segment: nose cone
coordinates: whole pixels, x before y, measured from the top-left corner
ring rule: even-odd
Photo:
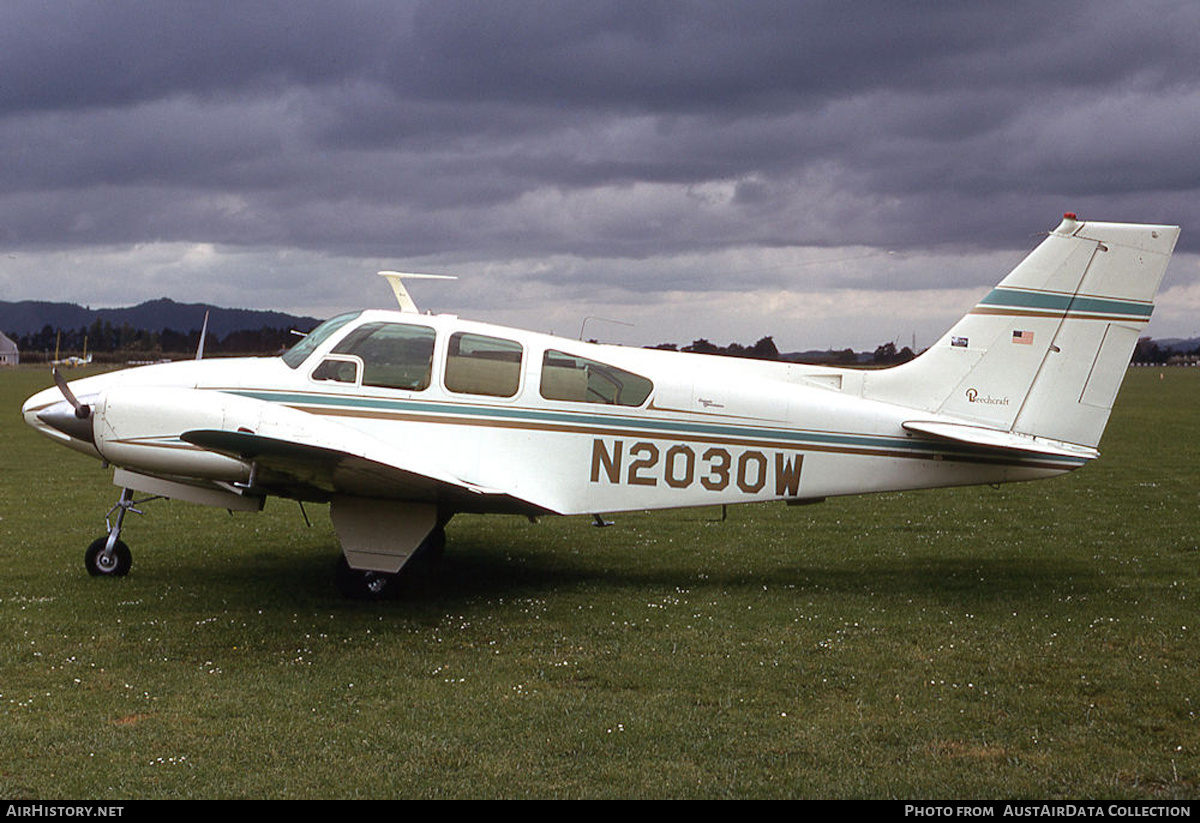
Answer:
[[[78,440],[94,443],[93,422],[90,406],[81,406],[77,408],[64,400],[42,409],[35,414],[37,420],[54,429]]]
[[[90,413],[97,396],[89,391],[79,402],[85,408],[83,417],[77,412],[75,406],[66,400],[59,387],[51,387],[40,392],[27,399],[22,407],[23,420],[34,430],[50,439],[93,456],[95,455],[93,424]]]
[[[22,415],[26,423],[36,429],[45,428],[37,416],[39,412],[59,402],[65,401],[63,395],[55,387],[41,391],[27,399],[22,406]]]

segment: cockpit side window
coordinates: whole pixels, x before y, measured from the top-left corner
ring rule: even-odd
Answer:
[[[541,376],[541,394],[545,399],[627,406],[639,406],[648,398],[653,389],[653,383],[646,378],[607,364],[553,350],[547,350],[544,355]]]
[[[501,397],[513,397],[519,388],[523,348],[517,341],[470,333],[460,332],[452,335],[449,340],[445,372],[445,386],[452,392]]]
[[[334,333],[361,314],[360,310],[338,315],[323,322],[312,331],[306,335],[294,346],[282,355],[283,361],[291,368],[295,369],[317,348]]]
[[[360,363],[356,357],[341,355],[335,355],[326,358],[314,369],[311,375],[312,380],[322,382],[332,382],[348,384],[356,384],[358,380],[358,375]]]
[[[348,335],[332,349],[334,354],[355,355],[364,364],[361,379],[362,385],[415,391],[427,389],[430,383],[435,336],[434,329],[425,326],[385,322],[364,323]]]

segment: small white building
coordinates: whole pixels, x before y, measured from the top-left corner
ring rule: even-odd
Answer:
[[[19,353],[18,348],[15,342],[1,332],[0,333],[0,366],[15,366],[19,364]]]

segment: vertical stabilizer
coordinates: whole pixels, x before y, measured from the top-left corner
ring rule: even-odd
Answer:
[[[1093,447],[1097,446],[1138,338],[1150,317],[1154,299],[1180,230],[1173,226],[1081,222],[1069,213],[1057,228],[933,347],[908,364],[868,374],[864,388],[865,396],[995,429]]]

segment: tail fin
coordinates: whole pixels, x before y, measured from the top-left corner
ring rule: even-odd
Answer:
[[[1081,222],[1069,213],[1051,234],[936,344],[910,363],[866,375],[863,395],[997,430],[1034,436],[1095,448],[1098,444],[1139,335],[1151,316],[1153,302],[1180,231],[1175,226]]]

